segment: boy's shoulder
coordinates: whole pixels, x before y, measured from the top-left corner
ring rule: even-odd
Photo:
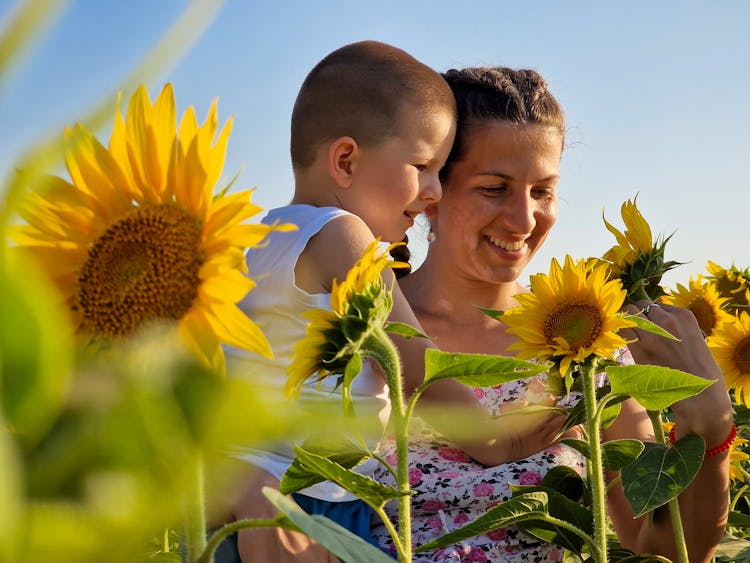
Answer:
[[[365,250],[375,237],[362,219],[355,215],[349,213],[345,213],[328,222],[311,238],[297,263],[296,272],[299,286],[301,282],[313,289],[321,289],[329,293],[334,279],[343,280],[351,267],[361,258]]]

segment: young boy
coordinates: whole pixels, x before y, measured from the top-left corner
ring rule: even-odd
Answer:
[[[440,75],[402,50],[382,43],[366,41],[341,47],[323,59],[308,75],[300,90],[292,113],[291,152],[296,188],[290,205],[269,211],[264,222],[294,223],[299,229],[270,237],[265,247],[249,251],[246,262],[258,285],[240,306],[263,328],[275,354],[274,361],[244,354],[238,350],[228,350],[230,372],[281,390],[286,380],[286,369],[294,344],[305,336],[306,321],[300,314],[315,307],[328,307],[333,279],[342,280],[375,237],[388,241],[401,241],[416,216],[442,197],[438,174],[451,149],[455,130],[455,108],[452,93]],[[240,533],[239,545],[243,561],[328,561],[336,559],[302,535],[279,529],[259,529]],[[370,510],[366,504],[331,482],[323,482],[293,496],[306,511],[326,515],[376,545],[369,534]],[[243,448],[238,457],[263,470],[236,507],[236,517],[272,517],[276,512],[259,492],[261,484],[275,485],[294,458],[291,443],[269,445],[266,450]],[[357,412],[376,414],[388,409],[387,392],[382,374],[366,365],[352,386]],[[289,408],[300,408],[330,394],[335,377],[326,379],[319,390],[316,382],[307,385]],[[403,321],[418,325],[402,297],[398,304]],[[423,366],[424,345],[414,355]],[[357,469],[366,475],[374,466],[365,464]],[[424,368],[418,367],[413,374],[421,380]]]

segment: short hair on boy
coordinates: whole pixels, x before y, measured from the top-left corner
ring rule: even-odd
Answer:
[[[363,41],[341,47],[322,59],[308,74],[299,91],[292,114],[291,127],[291,153],[293,168],[298,169],[311,165],[321,144],[345,136],[350,136],[363,146],[374,146],[398,134],[402,120],[401,109],[417,106],[429,115],[443,110],[455,115],[455,104],[451,90],[440,74],[399,48],[376,41]]]

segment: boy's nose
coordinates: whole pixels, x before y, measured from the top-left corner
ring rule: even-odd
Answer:
[[[432,202],[436,202],[440,200],[442,196],[442,186],[438,174],[426,174],[421,193],[421,198]]]

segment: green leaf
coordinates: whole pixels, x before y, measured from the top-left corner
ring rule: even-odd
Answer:
[[[290,499],[280,493],[268,487],[263,487],[263,493],[273,505],[282,512],[301,530],[343,561],[350,563],[394,563],[392,559],[382,551],[326,517],[318,515],[309,515],[302,510]]]
[[[625,439],[620,440],[614,440],[602,443],[603,463],[605,469],[612,471],[617,471],[635,460],[644,449],[643,443],[637,440]],[[561,442],[579,451],[585,458],[590,459],[590,451],[588,442],[581,440],[569,438],[561,439]]]
[[[538,492],[545,492],[548,497],[548,515],[569,523],[582,533],[591,537],[593,533],[593,514],[589,509],[578,502],[570,499],[556,490],[542,486],[517,486],[510,484],[514,495]],[[549,543],[553,543],[578,554],[582,553],[585,542],[582,536],[559,526],[542,518],[543,519],[530,519],[516,524],[518,528],[528,535],[539,538]]]
[[[607,367],[606,372],[609,378],[613,393],[627,395],[633,398],[648,410],[662,410],[678,401],[698,394],[715,382],[682,371],[664,367],[647,365],[630,365],[626,366]]]
[[[643,330],[674,340],[678,341],[680,340],[660,326],[643,317],[635,315],[623,315],[627,320],[633,322],[639,330]]]
[[[515,380],[532,377],[546,370],[546,366],[506,357],[493,355],[450,353],[429,348],[425,353],[425,382],[433,382],[441,379],[452,378],[464,384],[474,387],[489,387]]]
[[[699,436],[685,436],[669,448],[662,444],[646,442],[643,452],[636,461],[622,469],[621,474],[624,492],[637,517],[667,503],[678,496],[691,482],[701,467],[705,450],[704,439]]]
[[[334,482],[372,506],[383,506],[388,500],[410,494],[405,492],[400,492],[394,488],[381,484],[370,478],[352,471],[325,457],[311,453],[295,445],[296,459],[304,469],[311,473],[315,473],[327,480]],[[288,490],[285,488],[283,492]]]
[[[384,329],[387,333],[399,335],[407,339],[415,337],[424,338],[428,338],[427,336],[415,328],[407,324],[398,322],[388,322],[384,327]]]
[[[542,486],[557,491],[573,501],[578,501],[582,499],[586,488],[586,483],[579,473],[571,467],[565,466],[555,466],[543,477]]]
[[[0,481],[0,528],[0,561],[14,561],[19,560],[18,554],[13,553],[17,547],[16,541],[20,536],[16,535],[22,523],[22,496],[25,486],[22,482],[22,473],[21,460],[10,436],[2,426],[5,422],[0,419],[0,465],[4,477]]]
[[[481,312],[494,319],[498,320],[504,315],[504,311],[502,310],[491,309],[482,307],[477,307],[479,308]]]
[[[745,529],[750,527],[750,515],[741,512],[735,511],[730,511],[728,517],[728,526]]]
[[[454,544],[464,540],[489,531],[535,517],[542,517],[546,514],[547,506],[547,494],[542,492],[533,492],[514,497],[494,507],[478,518],[466,525],[437,539],[416,547],[415,552],[429,551]]]
[[[324,443],[315,443],[305,442],[302,446],[303,450],[326,458],[346,469],[353,469],[369,455],[347,440],[337,440]],[[326,480],[327,479],[308,467],[297,457],[281,478],[279,489],[283,494],[291,494]]]
[[[750,541],[729,535],[725,535],[720,542],[715,554],[716,561],[723,561],[735,563],[745,563],[750,561]]]

